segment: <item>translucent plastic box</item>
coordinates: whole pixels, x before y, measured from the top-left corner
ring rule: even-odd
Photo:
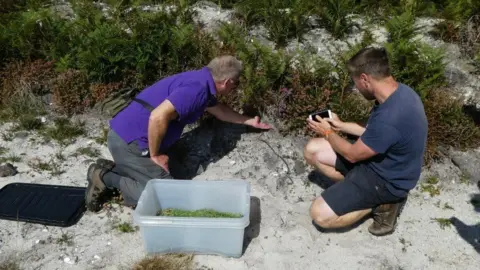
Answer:
[[[240,257],[242,253],[245,228],[249,225],[250,207],[250,186],[248,182],[240,180],[207,181],[201,180],[163,180],[155,179],[148,182],[140,198],[133,215],[134,223],[139,226],[147,254],[155,254],[184,252],[198,254],[211,254],[229,257]],[[195,210],[207,208],[222,212],[241,213],[244,217],[238,218],[202,218],[155,216],[158,211],[166,208],[180,208],[186,210]]]

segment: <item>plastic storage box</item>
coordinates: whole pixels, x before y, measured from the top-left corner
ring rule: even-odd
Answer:
[[[134,223],[139,226],[147,254],[175,253],[182,252],[198,254],[209,254],[230,257],[240,257],[242,253],[245,228],[249,225],[250,207],[250,183],[240,180],[213,181],[197,180],[169,180],[153,179],[148,182],[140,198],[133,215]],[[203,218],[155,216],[158,211],[167,208],[180,208],[186,210],[196,210],[204,208],[208,208],[223,212],[242,213],[244,217],[238,218]]]

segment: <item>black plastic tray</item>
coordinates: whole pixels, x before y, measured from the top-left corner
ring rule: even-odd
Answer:
[[[80,218],[85,210],[85,192],[86,188],[65,186],[22,183],[12,183],[3,187],[0,191],[0,219],[10,220],[35,223],[53,226],[68,227],[75,224]]]

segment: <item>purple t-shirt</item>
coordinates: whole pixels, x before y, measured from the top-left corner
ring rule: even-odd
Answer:
[[[146,102],[155,108],[166,99],[172,103],[179,115],[178,119],[174,120],[169,123],[167,131],[161,143],[160,151],[164,151],[179,139],[186,125],[196,122],[202,115],[207,107],[216,105],[216,89],[212,75],[208,69],[205,67],[199,70],[188,71],[170,76],[163,79],[148,87],[138,94],[136,97]],[[123,110],[110,120],[110,127],[127,143],[137,140],[140,150],[148,149],[148,127],[150,111],[137,102],[133,101]]]

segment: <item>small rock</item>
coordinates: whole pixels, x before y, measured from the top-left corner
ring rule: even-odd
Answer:
[[[16,168],[12,164],[8,163],[5,164],[0,166],[0,177],[4,177],[13,176],[17,174],[18,172]]]
[[[108,242],[107,245],[110,246],[111,244],[111,242]]]
[[[46,121],[46,117],[41,117],[40,119],[42,123],[45,123]]]
[[[94,255],[94,259],[99,260],[101,260],[101,257],[97,255]]]
[[[36,240],[35,243],[35,244],[39,244],[40,242],[40,240]]]
[[[42,232],[48,232],[48,230],[47,229],[43,229]]]
[[[64,262],[68,264],[72,264],[73,266],[74,262],[68,257],[65,257],[64,260]]]
[[[229,165],[234,165],[236,162],[232,160],[233,161],[228,162],[231,164]]]
[[[297,175],[299,175],[305,173],[306,170],[304,164],[300,161],[296,160],[298,161],[295,161],[294,170]]]

